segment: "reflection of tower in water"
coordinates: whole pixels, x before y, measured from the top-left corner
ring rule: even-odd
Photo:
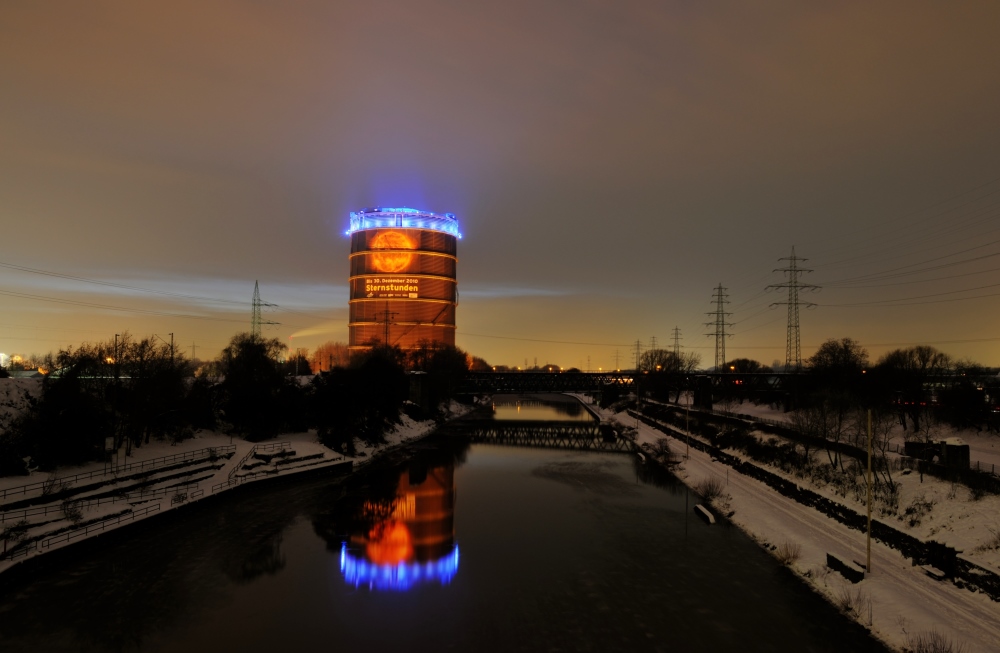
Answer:
[[[454,542],[454,466],[447,465],[430,469],[414,468],[401,475],[395,497],[391,502],[366,502],[363,507],[365,522],[372,524],[368,531],[351,535],[349,543],[343,543],[341,554],[341,568],[346,581],[356,586],[367,585],[371,588],[405,590],[417,584],[429,582],[449,583],[458,569],[458,548]]]

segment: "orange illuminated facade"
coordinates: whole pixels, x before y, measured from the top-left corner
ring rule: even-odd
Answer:
[[[349,346],[352,350],[364,349],[374,340],[407,349],[415,348],[422,340],[455,345],[455,315],[458,296],[456,279],[458,227],[457,218],[452,214],[437,214],[405,208],[373,208],[351,213],[350,297]]]

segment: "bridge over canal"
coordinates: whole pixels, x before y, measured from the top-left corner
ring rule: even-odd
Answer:
[[[721,393],[746,399],[766,400],[780,396],[794,387],[798,374],[777,372],[767,373],[747,373],[719,372],[686,374],[654,373],[637,373],[630,371],[610,372],[468,372],[459,386],[459,392],[468,394],[588,393],[603,392],[607,387],[633,388],[638,378],[640,388],[676,391],[692,390],[704,398],[696,397],[695,403],[712,396],[717,397]]]

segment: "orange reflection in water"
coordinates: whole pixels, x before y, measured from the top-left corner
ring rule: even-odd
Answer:
[[[381,565],[396,565],[410,560],[413,556],[412,538],[409,530],[405,524],[395,521],[389,521],[377,525],[369,531],[366,549],[366,555],[371,562]]]
[[[426,562],[439,559],[451,552],[454,546],[454,469],[453,464],[422,470],[418,473],[405,472],[401,474],[395,497],[390,504],[369,502],[364,505],[364,512],[375,519],[375,525],[363,535],[357,534],[350,538],[352,547],[363,550],[367,559],[377,565],[397,565],[401,563]]]
[[[412,262],[414,257],[413,253],[397,251],[390,251],[386,252],[374,252],[370,254],[373,267],[378,271],[388,273],[396,273],[406,270]],[[395,231],[379,231],[369,243],[369,247],[373,250],[414,250],[416,245],[410,237],[403,233]]]

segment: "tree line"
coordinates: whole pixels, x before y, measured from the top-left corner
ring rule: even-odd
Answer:
[[[0,475],[26,474],[30,463],[43,470],[104,459],[106,448],[128,452],[155,439],[182,441],[201,429],[224,431],[256,442],[282,433],[316,429],[321,442],[342,453],[355,454],[355,437],[368,445],[383,443],[387,430],[400,423],[402,410],[416,419],[434,417],[438,406],[452,398],[460,380],[471,364],[486,365],[458,348],[428,341],[409,351],[375,342],[366,350],[349,356],[345,346],[332,342],[309,359],[298,350],[292,358],[283,357],[288,348],[281,340],[243,333],[234,336],[218,358],[198,368],[181,353],[153,337],[138,339],[127,333],[113,340],[79,345],[49,357],[52,371],[44,378],[42,395],[28,398],[28,407],[0,437]],[[410,372],[419,373],[423,408],[410,402]],[[292,375],[297,365],[300,375],[311,374],[314,367],[323,371],[308,380]]]

